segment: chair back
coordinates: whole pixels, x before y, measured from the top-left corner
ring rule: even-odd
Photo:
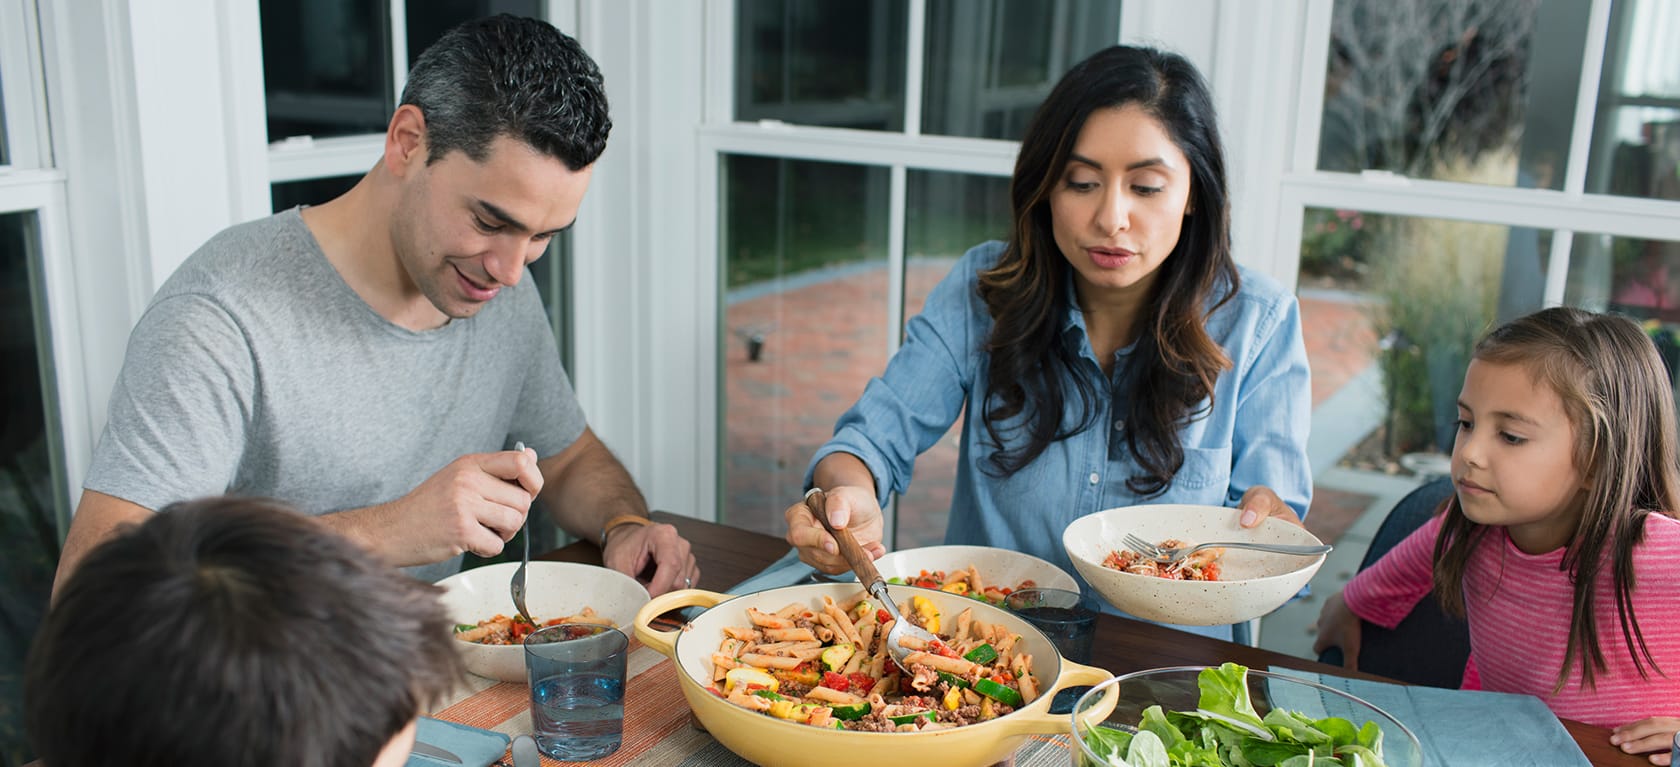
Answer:
[[[1412,683],[1454,689],[1460,687],[1469,653],[1468,627],[1462,618],[1446,615],[1433,596],[1425,596],[1393,630],[1367,623],[1363,626],[1359,659],[1360,670]],[[1440,478],[1418,486],[1399,501],[1380,525],[1360,566],[1361,572],[1430,519],[1454,491],[1450,478]],[[1321,662],[1340,665],[1342,660],[1341,648],[1330,648],[1319,656]]]

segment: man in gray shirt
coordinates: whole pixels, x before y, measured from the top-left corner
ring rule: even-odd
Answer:
[[[602,544],[607,566],[634,576],[651,568],[651,594],[691,585],[699,576],[689,545],[671,526],[648,523],[646,503],[624,468],[588,427],[560,361],[539,297],[525,270],[574,219],[611,126],[599,71],[578,43],[542,21],[500,16],[462,24],[419,58],[388,127],[382,159],[354,188],[328,203],[230,227],[189,257],[159,290],[134,330],[61,560],[56,582],[62,583],[81,556],[121,526],[175,501],[225,493],[276,497],[306,510],[390,563],[431,580],[454,572],[464,551],[493,556],[519,530],[538,496],[564,529]],[[536,449],[510,450],[519,441]]]

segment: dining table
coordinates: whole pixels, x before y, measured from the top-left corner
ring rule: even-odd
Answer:
[[[1229,661],[1260,669],[1275,667],[1382,682],[1396,681],[1282,653],[1193,634],[1104,612],[1099,616],[1090,664],[1117,674],[1169,666],[1217,665]],[[706,763],[705,749],[721,749],[694,721],[676,688],[674,664],[650,649],[647,660],[632,675],[646,671],[647,684],[669,693],[643,696],[654,700],[632,701],[627,693],[625,747],[644,750],[620,755],[613,763],[637,763],[654,757],[670,763]],[[780,560],[790,552],[788,542],[774,536],[665,512],[654,512],[654,521],[673,525],[691,545],[701,573],[693,587],[723,593]],[[523,685],[502,683],[495,689],[483,689],[434,715],[441,718],[485,726],[501,722],[505,731],[526,701]],[[1570,720],[1559,720],[1592,765],[1633,767],[1650,764],[1642,757],[1624,753],[1609,743],[1609,729]],[[601,550],[591,542],[578,541],[536,556],[540,559],[601,565]],[[648,753],[650,736],[633,745],[629,721],[639,705],[639,716],[661,715],[667,723],[657,737],[662,753]],[[1059,762],[1039,757],[1029,762],[1067,764],[1065,748]],[[680,626],[680,616],[669,614],[665,626]],[[559,764],[544,758],[544,765]]]

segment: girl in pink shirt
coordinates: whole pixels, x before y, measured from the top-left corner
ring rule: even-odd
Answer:
[[[1672,575],[1680,565],[1680,480],[1673,391],[1656,348],[1636,325],[1626,319],[1569,308],[1552,308],[1512,321],[1492,332],[1477,345],[1458,401],[1459,429],[1451,458],[1455,495],[1436,516],[1330,598],[1321,613],[1315,650],[1340,644],[1349,667],[1356,667],[1361,619],[1392,628],[1431,590],[1449,613],[1465,615],[1472,645],[1466,686],[1538,696],[1559,716],[1614,729],[1610,741],[1629,753],[1650,753],[1652,764],[1669,765],[1669,744],[1680,727],[1680,580]]]

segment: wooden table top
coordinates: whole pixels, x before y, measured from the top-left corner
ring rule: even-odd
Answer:
[[[1230,660],[1260,670],[1275,665],[1315,672],[1385,681],[1393,681],[1298,657],[1196,635],[1104,613],[1099,618],[1098,633],[1104,640],[1094,646],[1091,664],[1117,674],[1165,666],[1214,664]],[[696,587],[721,592],[759,572],[788,552],[789,545],[780,538],[663,512],[654,512],[654,520],[674,525],[690,543],[702,572]],[[1592,764],[1614,767],[1633,767],[1650,764],[1642,757],[1626,754],[1609,744],[1609,730],[1569,720],[1561,720]],[[580,541],[543,555],[542,559],[601,564],[600,551],[594,544]]]

